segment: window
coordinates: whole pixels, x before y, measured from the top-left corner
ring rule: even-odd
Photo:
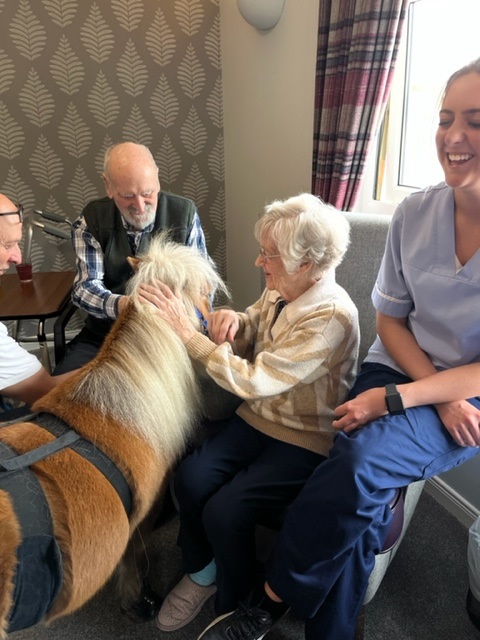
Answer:
[[[395,205],[413,190],[442,181],[443,175],[437,159],[434,141],[438,118],[438,111],[444,85],[449,76],[457,69],[480,56],[478,29],[480,22],[480,0],[411,0],[401,48],[397,62],[390,99],[377,147],[377,152],[369,163],[359,209],[369,210],[367,201],[372,199]]]

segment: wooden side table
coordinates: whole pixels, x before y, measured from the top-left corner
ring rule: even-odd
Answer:
[[[51,371],[50,359],[48,354],[47,339],[45,332],[45,319],[57,317],[64,311],[70,301],[73,282],[75,275],[75,271],[66,271],[64,272],[34,272],[32,282],[22,283],[17,274],[5,274],[0,277],[0,320],[13,320],[18,322],[28,319],[38,320],[37,336],[43,363]],[[14,337],[18,339],[18,331]]]

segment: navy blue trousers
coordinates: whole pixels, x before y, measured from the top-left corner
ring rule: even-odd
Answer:
[[[308,450],[276,440],[257,431],[235,415],[223,429],[206,440],[202,446],[182,461],[175,474],[174,487],[179,506],[180,520],[179,543],[181,547],[184,567],[186,573],[194,573],[204,568],[214,557],[217,565],[217,591],[215,607],[218,615],[236,608],[254,586],[257,572],[255,537],[255,523],[277,522],[283,517],[286,506],[291,503],[315,468],[325,457]]]
[[[267,566],[267,579],[274,592],[288,602],[299,616],[306,618],[305,632],[306,640],[353,640],[357,620],[375,561],[375,556],[381,549],[391,522],[391,512],[388,505],[397,489],[417,480],[427,479],[452,468],[475,456],[480,450],[476,448],[458,446],[444,427],[432,405],[408,409],[405,415],[382,417],[348,435],[339,431],[328,459],[317,468],[289,509]],[[364,366],[352,390],[351,397],[368,388],[383,386],[389,382],[402,383],[410,380],[386,366],[370,364]],[[469,401],[480,409],[480,397]]]
[[[84,327],[77,336],[74,337],[67,346],[63,358],[56,366],[52,375],[58,375],[72,371],[81,367],[96,357],[104,341],[104,337],[96,335],[88,328]]]

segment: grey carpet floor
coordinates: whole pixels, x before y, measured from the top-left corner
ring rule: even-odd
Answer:
[[[468,530],[424,491],[407,533],[374,599],[367,607],[365,640],[480,640],[480,634],[470,622],[465,609],[465,599],[468,586],[467,552]],[[212,598],[196,619],[181,631],[169,633],[160,632],[153,623],[135,625],[120,614],[113,586],[109,584],[79,611],[46,627],[41,626],[10,634],[10,640],[124,640],[194,640],[214,616]],[[164,596],[181,576],[179,551],[175,544],[177,521],[173,520],[156,532],[151,548],[152,586]],[[268,636],[268,640],[304,640],[303,624],[289,614]]]

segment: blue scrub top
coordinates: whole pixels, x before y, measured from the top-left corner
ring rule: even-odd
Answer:
[[[387,239],[385,252],[371,299],[377,311],[389,316],[399,318],[408,317],[408,325],[419,345],[438,369],[450,368],[480,360],[480,250],[457,272],[455,252],[454,209],[454,191],[443,182],[408,196],[399,206],[394,214]],[[392,360],[378,337],[366,356],[366,361],[379,362],[401,371],[400,367]]]

